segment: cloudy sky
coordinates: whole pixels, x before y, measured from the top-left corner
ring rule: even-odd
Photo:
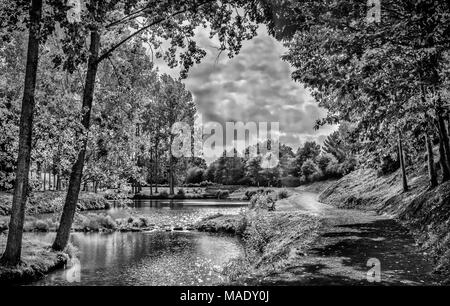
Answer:
[[[198,42],[207,49],[208,54],[201,64],[197,65],[191,70],[188,78],[184,82],[193,95],[204,122],[213,121],[222,123],[227,121],[236,122],[280,122],[280,141],[289,145],[295,149],[302,143],[309,140],[323,141],[326,136],[332,131],[332,127],[324,127],[317,131],[313,128],[316,120],[325,116],[325,111],[319,108],[313,99],[301,84],[292,81],[290,77],[291,71],[290,65],[281,60],[280,56],[285,52],[285,48],[278,42],[268,35],[264,26],[258,30],[259,35],[252,40],[244,43],[243,48],[238,56],[230,60],[226,54],[222,54],[218,59],[218,51],[212,41],[208,37],[208,32],[198,31]],[[170,72],[164,65],[160,65],[160,71],[165,72]]]

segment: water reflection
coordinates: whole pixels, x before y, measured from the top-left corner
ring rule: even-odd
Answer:
[[[220,272],[229,260],[240,255],[242,251],[240,243],[236,238],[211,235],[203,233],[171,232],[155,232],[151,233],[77,234],[71,235],[71,242],[79,249],[80,273],[80,283],[71,283],[72,277],[64,270],[57,271],[35,284],[40,285],[211,285],[225,280]],[[53,235],[42,235],[44,240],[52,241]]]
[[[115,208],[110,209],[107,213],[115,219],[129,217],[130,211],[148,218],[152,223],[160,225],[185,226],[194,224],[198,221],[208,216],[216,214],[238,214],[247,207],[248,202],[238,201],[234,202],[217,200],[135,200],[129,209]]]

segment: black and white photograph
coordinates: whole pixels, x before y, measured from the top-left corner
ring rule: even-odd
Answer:
[[[450,1],[431,0],[0,0],[0,287],[73,287],[75,293],[83,287],[147,287],[155,296],[163,291],[173,302],[210,304],[243,302],[274,303],[280,298],[279,287],[293,294],[301,287],[375,288],[386,287],[442,288],[450,284]]]

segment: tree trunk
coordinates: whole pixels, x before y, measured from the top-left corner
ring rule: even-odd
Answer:
[[[40,162],[37,162],[37,176],[40,184],[41,183],[42,185],[42,166]],[[41,189],[42,191],[42,186]]]
[[[46,191],[46,165],[44,162],[43,175],[44,175],[43,182],[43,191]]]
[[[447,164],[445,156],[445,151],[443,143],[440,137],[439,142],[439,152],[440,156],[439,161],[442,171],[442,182],[448,181],[450,178],[450,171]]]
[[[426,132],[425,137],[425,139],[427,151],[428,169],[430,182],[430,188],[434,188],[438,185],[436,171],[434,163],[434,157],[432,145],[428,132]]]
[[[33,117],[35,106],[35,93],[39,54],[39,44],[40,28],[42,9],[42,0],[32,0],[29,12],[30,18],[30,23],[24,88],[21,111],[19,139],[19,149],[17,162],[16,179],[13,197],[12,207],[6,248],[0,260],[1,264],[5,265],[14,266],[20,264],[21,254],[23,227],[25,215],[25,207],[28,195],[28,176],[30,165],[32,137]]]
[[[153,195],[153,187],[154,173],[153,154],[153,150],[154,149],[150,148],[150,170],[149,168],[150,174],[149,184],[150,186],[150,195]]]
[[[402,141],[402,136],[401,131],[398,131],[398,143],[399,157],[402,174],[402,179],[403,191],[406,192],[408,191],[407,177],[405,163],[404,153]]]
[[[447,165],[447,169],[450,169],[450,141],[447,132],[444,119],[441,112],[440,111],[437,115],[438,122],[438,126],[440,141],[443,145],[445,156],[444,160],[446,160]]]
[[[157,145],[156,143],[155,152],[155,193],[158,193],[158,184],[159,180],[158,165],[158,156]]]
[[[170,152],[169,159],[169,187],[170,195],[174,195],[174,188],[173,171],[173,160],[172,155]]]
[[[87,146],[87,137],[85,137],[83,141],[82,147],[78,154],[77,160],[73,166],[70,177],[68,191],[66,197],[59,228],[54,242],[52,248],[58,251],[64,250],[69,240],[73,220],[75,213],[79,195]],[[90,44],[90,52],[87,72],[84,90],[82,107],[83,111],[82,124],[86,132],[89,131],[90,125],[90,120],[94,94],[95,84],[98,66],[98,61],[100,42],[100,35],[97,28],[91,31]]]
[[[61,180],[61,173],[60,173],[61,171],[59,170],[59,166],[58,168],[57,183],[57,190],[60,191],[61,191],[61,186],[62,188],[61,183],[62,183]]]

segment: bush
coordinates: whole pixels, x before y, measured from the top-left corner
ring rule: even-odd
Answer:
[[[390,174],[394,172],[399,169],[400,165],[400,164],[398,160],[395,160],[389,155],[383,157],[379,166],[378,167],[378,175],[385,175]]]
[[[113,220],[111,216],[107,215],[109,216],[99,216],[99,225],[103,228],[113,230],[117,229],[117,223]]]
[[[219,190],[217,193],[217,198],[220,199],[225,199],[229,197],[229,191],[225,190]]]
[[[41,220],[37,220],[34,225],[35,230],[41,232],[48,232],[49,230],[49,226],[45,221]]]
[[[316,165],[312,159],[307,159],[303,165],[302,164],[301,171],[302,174],[305,178],[307,182],[309,180],[311,175],[317,172],[318,172],[317,166]]]
[[[267,194],[260,193],[253,195],[250,201],[250,209],[259,209],[269,211],[274,211],[275,209],[275,204],[276,200],[271,194]]]
[[[326,170],[327,168],[334,158],[331,154],[327,153],[323,154],[322,154],[317,157],[316,162],[318,167],[323,174],[326,174]]]
[[[289,176],[287,176],[280,179],[280,183],[282,187],[299,187],[300,185],[300,179],[297,177],[295,177],[291,175]]]
[[[248,177],[244,177],[239,180],[238,180],[237,184],[243,186],[250,186],[252,184],[252,180]]]
[[[188,184],[197,184],[202,182],[204,178],[204,170],[200,168],[196,167],[194,167],[189,169],[188,170],[186,176],[185,182]]]
[[[262,189],[252,190],[248,190],[245,192],[245,196],[247,200],[251,200],[252,197],[257,194],[269,194],[274,192],[274,190],[270,189],[266,189],[260,188]]]
[[[88,217],[89,218],[84,219],[81,226],[84,231],[99,231],[100,227],[100,225],[97,219]]]
[[[108,215],[103,215],[89,214],[85,216],[81,215],[80,216],[81,223],[78,228],[84,231],[100,231],[101,229],[112,230],[116,230],[118,226],[116,222],[112,217]]]
[[[159,195],[159,196],[164,198],[168,198],[169,196],[168,192],[165,190],[164,190],[160,192]]]
[[[177,193],[178,196],[185,197],[185,193],[184,189],[180,188]]]
[[[277,199],[279,200],[288,198],[290,195],[289,191],[285,189],[277,191],[276,196]]]
[[[42,189],[42,185],[41,181],[35,178],[31,178],[29,181],[29,183],[28,188],[29,192],[40,191]]]

